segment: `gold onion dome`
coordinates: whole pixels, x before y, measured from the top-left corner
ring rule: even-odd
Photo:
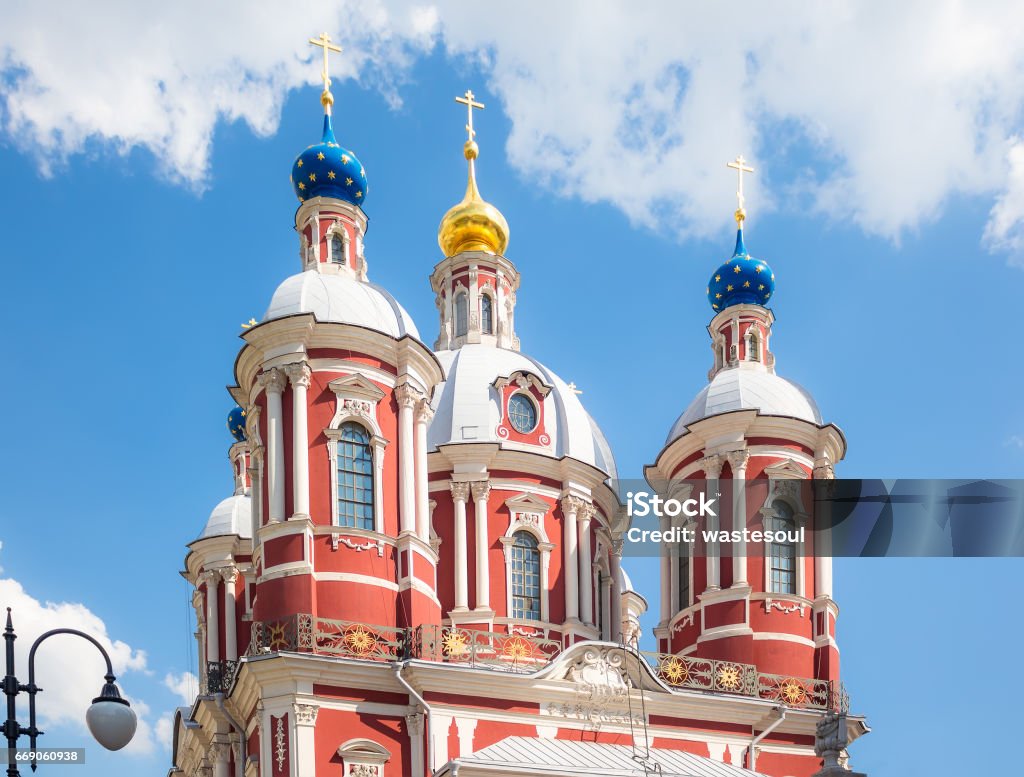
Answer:
[[[452,256],[465,251],[482,251],[492,254],[503,255],[509,242],[509,229],[507,221],[499,210],[481,197],[475,178],[475,160],[480,152],[476,142],[469,140],[464,144],[464,154],[469,166],[467,190],[462,201],[450,209],[441,220],[438,232],[438,243],[445,256]]]

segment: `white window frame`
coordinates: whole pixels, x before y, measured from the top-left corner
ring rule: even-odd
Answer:
[[[539,626],[549,623],[550,605],[550,593],[549,568],[551,553],[555,546],[549,539],[544,526],[546,517],[551,509],[551,505],[529,494],[524,493],[508,499],[505,503],[510,512],[510,523],[503,536],[499,539],[502,544],[505,566],[506,590],[506,613],[508,621]],[[512,570],[511,547],[514,542],[514,533],[524,530],[533,534],[538,541],[538,549],[540,553],[540,622],[512,617]]]

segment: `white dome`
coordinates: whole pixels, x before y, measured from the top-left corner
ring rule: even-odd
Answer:
[[[551,449],[555,458],[567,456],[595,466],[613,478],[617,477],[611,450],[603,434],[584,408],[577,395],[560,378],[538,362],[518,352],[479,344],[471,344],[454,351],[438,351],[436,355],[445,371],[446,380],[435,390],[433,404],[435,414],[428,431],[428,451],[447,443],[504,442],[496,435],[501,416],[498,390],[491,385],[500,377],[506,377],[520,370],[530,372],[552,388],[544,401],[546,431],[551,437]]]
[[[251,508],[250,497],[245,495],[234,495],[221,501],[213,510],[199,539],[203,539],[216,536],[236,535],[242,538],[251,538]]]
[[[822,419],[816,404],[808,392],[797,384],[763,370],[750,370],[734,368],[721,370],[714,378],[697,396],[673,426],[665,443],[671,442],[686,433],[688,425],[705,418],[736,410],[754,409],[765,415],[791,417],[821,425]]]
[[[313,313],[318,321],[351,324],[366,327],[398,338],[408,334],[419,339],[419,333],[409,314],[386,290],[372,283],[360,281],[346,275],[321,273],[310,270],[287,278],[276,290],[263,320],[267,321],[297,314]]]

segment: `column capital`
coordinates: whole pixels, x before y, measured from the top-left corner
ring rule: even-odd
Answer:
[[[597,511],[595,507],[592,503],[584,502],[577,515],[577,519],[581,522],[588,522],[593,518]]]
[[[201,575],[202,580],[206,583],[208,587],[212,585],[216,586],[221,579],[221,571],[216,569],[211,569],[203,572]]]
[[[587,503],[582,499],[575,496],[568,495],[562,497],[560,501],[561,510],[565,516],[572,514],[574,517],[584,510]]]
[[[475,502],[488,499],[490,494],[491,488],[489,481],[485,480],[471,482],[472,495]]]
[[[414,418],[416,423],[421,424],[429,424],[435,414],[430,405],[430,401],[425,397],[417,401],[415,408],[415,413]]]
[[[466,502],[469,495],[470,485],[468,482],[458,481],[450,481],[450,489],[453,499],[458,502]]]
[[[724,462],[722,456],[718,455],[708,455],[702,461],[702,468],[705,474],[706,480],[716,480],[720,477]]]
[[[312,704],[296,703],[293,705],[295,717],[295,721],[297,725],[314,725],[316,721],[319,709],[318,705]]]
[[[737,469],[745,469],[750,457],[749,450],[743,449],[728,452],[727,457],[734,474]]]
[[[266,370],[258,376],[258,381],[268,393],[274,393],[278,394],[282,393],[286,385],[286,378],[284,373],[279,368],[271,368],[270,370]]]
[[[418,401],[423,398],[423,393],[407,383],[395,386],[394,394],[399,407],[413,409]]]
[[[410,736],[418,736],[423,734],[423,720],[424,716],[421,714],[411,714],[405,716],[405,720],[407,732]]]
[[[311,382],[311,369],[306,362],[298,362],[285,365],[283,369],[293,386],[300,386],[308,388]]]
[[[814,479],[831,480],[835,479],[835,475],[833,465],[827,462],[816,463],[813,470],[813,475]]]
[[[233,566],[218,570],[220,576],[227,585],[233,585],[237,580],[239,574],[237,568]]]

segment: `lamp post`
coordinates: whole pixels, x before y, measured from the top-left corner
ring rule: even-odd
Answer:
[[[15,636],[11,615],[11,609],[7,607],[7,620],[3,635],[6,651],[6,671],[3,681],[3,691],[7,698],[7,716],[2,730],[8,744],[8,760],[7,777],[20,777],[16,762],[17,739],[26,734],[29,738],[31,749],[36,750],[36,738],[43,733],[36,728],[35,697],[42,689],[35,685],[35,654],[41,643],[50,637],[60,634],[71,634],[84,638],[98,648],[106,663],[105,683],[86,713],[87,725],[94,738],[108,750],[120,750],[134,737],[137,724],[136,715],[126,700],[122,698],[116,686],[109,655],[95,638],[78,630],[62,628],[48,631],[35,640],[29,652],[28,663],[28,684],[21,684],[15,676],[14,645]],[[16,696],[21,692],[29,693],[29,727],[20,726],[16,718]],[[31,767],[34,772],[37,765],[33,759]]]

